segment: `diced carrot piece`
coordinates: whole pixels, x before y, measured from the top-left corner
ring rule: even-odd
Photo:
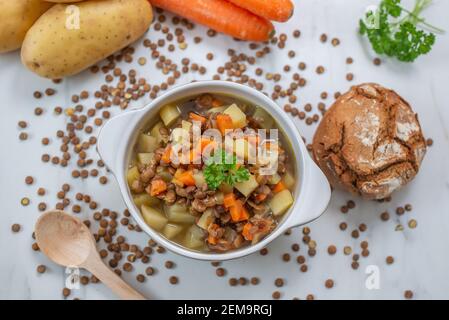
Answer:
[[[231,194],[226,194],[223,201],[224,207],[228,209],[234,206],[236,202],[235,194],[233,193],[229,193]]]
[[[186,172],[182,172],[177,175],[175,173],[175,179],[183,183],[184,185],[189,186],[195,186],[195,180],[192,171],[184,171]]]
[[[160,179],[156,179],[158,180],[153,180],[151,183],[150,195],[152,196],[156,196],[167,190],[167,184],[162,180]]]
[[[217,244],[218,240],[216,237],[208,236],[208,239],[207,240],[209,243],[214,245]]]
[[[225,114],[219,114],[221,115],[217,115],[217,127],[224,136],[227,129],[232,129],[234,128],[232,119],[229,115]]]
[[[267,197],[267,195],[265,194],[259,194],[256,196],[256,200],[260,202],[264,201]]]
[[[275,186],[272,191],[275,193],[275,194],[280,192],[286,189],[287,189],[285,185],[284,185],[282,181],[278,182]]]
[[[233,222],[237,222],[244,221],[249,219],[249,215],[248,211],[244,208],[243,204],[240,200],[236,200],[235,205],[230,208],[230,210],[231,218]]]
[[[251,232],[251,228],[254,226],[249,222],[245,224],[242,231],[242,234],[245,239],[249,241],[253,240],[253,236],[254,236]]]
[[[207,138],[201,138],[201,151],[202,153],[205,149],[207,147],[212,144],[213,147],[215,145],[215,141],[212,140]]]
[[[170,144],[165,150],[161,158],[161,160],[165,163],[170,163],[171,161],[172,147]]]
[[[191,119],[195,121],[201,122],[202,124],[206,123],[207,119],[204,117],[193,112],[192,111],[189,115],[190,119]]]
[[[218,238],[214,237],[213,236],[209,234],[207,241],[211,244],[217,244],[218,240]],[[209,226],[209,229],[213,231],[219,228],[219,225],[218,225],[214,223]]]

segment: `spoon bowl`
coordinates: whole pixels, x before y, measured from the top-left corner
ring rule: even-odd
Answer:
[[[42,215],[38,220],[35,227],[35,233],[37,242],[42,252],[53,261],[60,265],[67,266],[81,266],[88,258],[94,247],[94,239],[86,225],[79,220],[61,211],[54,210]]]
[[[142,295],[127,284],[114,272],[105,265],[98,254],[94,238],[85,224],[80,220],[60,210],[53,210],[43,214],[38,220],[35,227],[35,234],[37,243],[41,251],[49,258],[57,264],[68,267],[80,267],[86,269],[96,276],[98,279],[123,299],[134,300],[141,300],[145,299]]]

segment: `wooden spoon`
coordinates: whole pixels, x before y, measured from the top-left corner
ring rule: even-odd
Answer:
[[[88,270],[120,297],[129,300],[141,300],[145,299],[142,295],[135,290],[126,283],[103,263],[97,251],[94,238],[85,224],[78,219],[62,211],[54,210],[42,214],[38,220],[35,227],[35,234],[38,246],[44,254],[57,264],[68,267],[80,267]]]

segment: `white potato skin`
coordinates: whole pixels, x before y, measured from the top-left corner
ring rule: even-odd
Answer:
[[[93,0],[74,4],[79,10],[79,29],[67,28],[66,23],[69,14],[65,11],[71,4],[56,4],[38,19],[28,32],[23,43],[21,55],[23,64],[38,75],[47,78],[61,78],[79,73],[90,66],[134,42],[144,34],[151,24],[153,15],[151,6],[147,0]]]
[[[16,50],[20,48],[28,30],[39,17],[52,6],[52,4],[38,0],[0,0],[0,53],[8,52]]]

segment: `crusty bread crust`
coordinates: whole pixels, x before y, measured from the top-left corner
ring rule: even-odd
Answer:
[[[339,97],[323,118],[315,134],[313,142],[313,153],[315,160],[326,175],[333,186],[340,186],[347,190],[360,195],[368,199],[384,199],[414,178],[418,171],[426,151],[426,143],[417,117],[408,103],[396,93],[377,84],[367,83],[352,87],[350,91]]]

